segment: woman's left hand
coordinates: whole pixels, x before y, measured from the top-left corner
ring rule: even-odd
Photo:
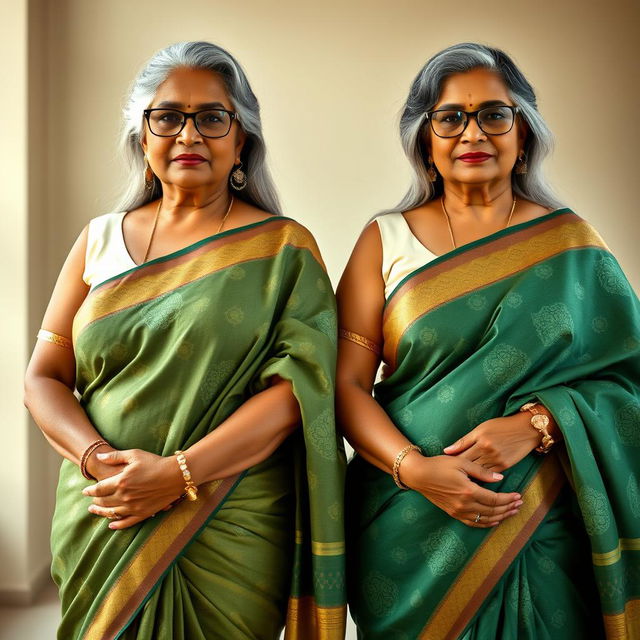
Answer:
[[[110,528],[115,530],[129,527],[155,515],[158,511],[165,510],[182,495],[185,484],[175,457],[163,457],[138,449],[133,449],[97,454],[101,463],[112,465],[125,465],[121,472],[84,489],[83,494],[94,498],[93,503],[88,509],[91,513],[111,519]]]
[[[459,455],[479,464],[491,471],[501,472],[513,466],[540,445],[541,437],[538,431],[531,426],[530,421],[531,416],[529,412],[522,412],[510,416],[491,419],[480,424],[456,442],[443,450],[446,455]]]

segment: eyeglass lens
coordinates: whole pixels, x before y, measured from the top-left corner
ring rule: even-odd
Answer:
[[[231,124],[231,116],[225,111],[215,110],[199,111],[195,117],[195,124],[197,129],[203,136],[215,138],[216,137],[224,137],[229,132]],[[170,136],[178,134],[183,127],[186,118],[181,112],[169,109],[167,110],[152,110],[149,114],[148,122],[152,133],[161,136]]]
[[[483,132],[490,135],[498,135],[506,133],[511,129],[513,125],[514,115],[512,110],[506,107],[495,106],[480,110],[477,114],[477,121],[478,125]],[[431,122],[435,133],[442,137],[453,137],[461,134],[465,128],[469,116],[465,112],[450,110],[442,110],[431,113]]]

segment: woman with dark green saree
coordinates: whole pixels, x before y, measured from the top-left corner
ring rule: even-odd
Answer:
[[[640,390],[640,305],[624,274],[595,229],[570,210],[560,206],[542,178],[539,165],[550,149],[551,137],[537,110],[534,91],[506,53],[468,42],[453,46],[432,57],[415,79],[400,122],[403,144],[416,172],[415,184],[396,210],[378,216],[359,238],[338,290],[340,337],[337,380],[338,416],[357,454],[347,470],[348,603],[363,640],[626,639],[640,638]],[[371,392],[380,360],[386,365],[372,398]]]
[[[280,215],[278,200],[266,167],[258,103],[239,64],[225,51],[207,42],[176,43],[155,55],[138,76],[125,111],[124,146],[132,166],[132,183],[118,212],[93,219],[74,246],[64,266],[45,316],[26,379],[26,404],[51,444],[63,455],[52,534],[53,576],[60,589],[63,613],[58,635],[61,640],[208,640],[277,639],[286,624],[286,638],[339,640],[344,637],[345,603],[343,504],[344,452],[334,426],[333,387],[337,323],[332,289],[313,236],[297,222]]]

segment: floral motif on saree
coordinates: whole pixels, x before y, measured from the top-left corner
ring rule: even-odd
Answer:
[[[290,381],[301,408],[302,426],[270,458],[243,473],[202,485],[196,502],[186,501],[136,526],[115,533],[107,528],[108,521],[86,512],[90,502],[79,493],[86,484],[77,467],[66,461],[62,464],[52,536],[54,576],[60,587],[63,610],[60,639],[187,639],[276,637],[288,617],[286,637],[342,639],[345,625],[343,507],[344,451],[335,431],[333,397],[336,337],[335,306],[331,287],[315,242],[305,228],[288,218],[276,217],[216,235],[110,279],[92,289],[73,321],[79,400],[101,436],[120,449],[139,448],[164,456],[186,448],[212,431],[252,395],[266,388],[274,375]]]
[[[567,208],[532,221],[514,226],[441,256],[406,277],[388,298],[383,317],[385,379],[375,386],[376,399],[403,433],[432,457],[486,419],[515,413],[527,401],[538,399],[551,411],[564,435],[564,444],[546,457],[533,453],[505,472],[505,480],[487,486],[496,491],[520,491],[525,498],[520,513],[493,529],[473,529],[451,518],[414,491],[400,492],[389,477],[357,456],[349,465],[347,490],[350,573],[350,606],[363,637],[431,640],[586,637],[629,639],[640,636],[640,520],[638,478],[640,471],[640,305],[625,276],[596,231]]]

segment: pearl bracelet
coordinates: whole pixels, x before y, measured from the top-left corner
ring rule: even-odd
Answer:
[[[188,468],[185,456],[181,450],[174,451],[174,453],[186,484],[185,487],[185,494],[188,500],[193,501],[197,500],[198,487],[192,482],[191,474]]]

